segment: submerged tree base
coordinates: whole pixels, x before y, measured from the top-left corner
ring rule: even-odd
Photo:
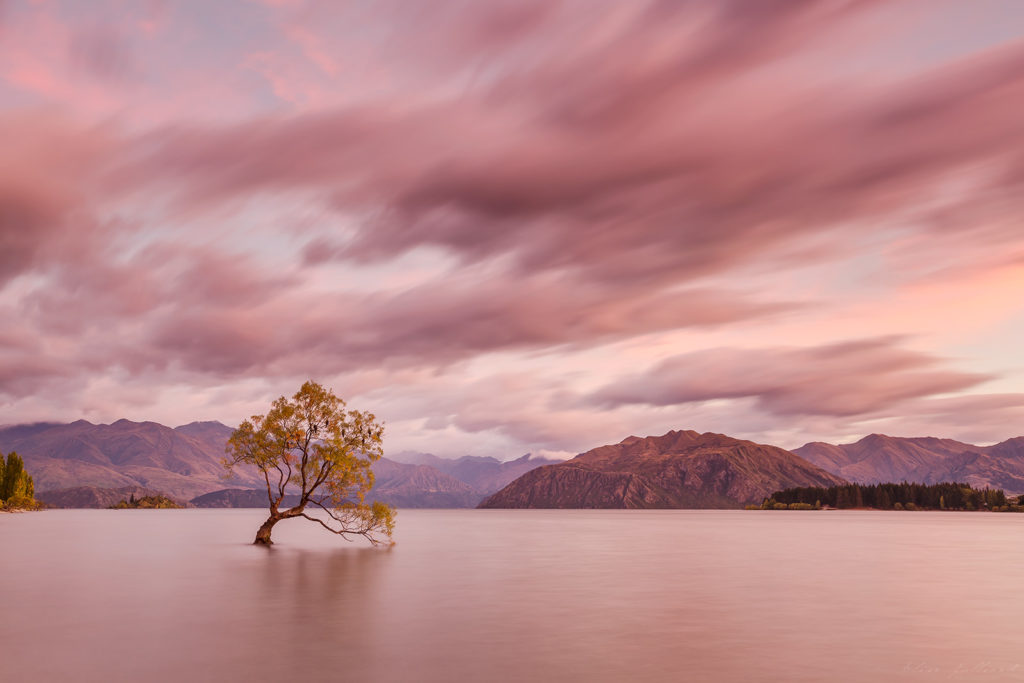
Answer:
[[[253,545],[262,545],[269,546],[273,544],[271,537],[271,533],[274,525],[284,517],[272,516],[258,529]]]

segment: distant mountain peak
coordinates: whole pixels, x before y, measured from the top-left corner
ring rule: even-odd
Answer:
[[[179,429],[193,427],[219,427],[232,428],[227,425],[217,420],[197,420],[175,427],[175,429]]]
[[[668,441],[691,440],[698,439],[702,437],[717,437],[730,438],[722,435],[709,432],[702,434],[693,430],[670,430],[662,435],[651,435],[643,437],[631,435],[619,442],[619,445],[632,445],[638,443],[662,443]]]

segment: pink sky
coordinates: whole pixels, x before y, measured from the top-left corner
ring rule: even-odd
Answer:
[[[0,13],[0,422],[137,419],[176,424],[204,418],[234,424],[311,377],[387,421],[386,449],[515,457],[525,452],[574,453],[626,437],[683,429],[714,431],[794,448],[809,440],[848,441],[872,432],[950,437],[986,443],[1024,434],[1024,6],[1014,0],[963,2],[798,1],[689,3],[516,2],[8,2]]]

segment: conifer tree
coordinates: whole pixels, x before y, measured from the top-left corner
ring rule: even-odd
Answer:
[[[25,470],[22,458],[14,451],[7,455],[5,464],[0,453],[0,502],[13,502],[19,504],[30,503],[34,497],[34,483],[32,478]]]
[[[0,499],[5,501],[10,499],[15,496],[17,488],[23,484],[23,480],[24,466],[21,458],[16,452],[12,452],[7,456],[6,465],[4,469],[3,483],[0,489]]]

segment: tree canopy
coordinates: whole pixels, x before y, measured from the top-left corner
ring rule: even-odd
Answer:
[[[38,505],[34,499],[34,483],[32,478],[25,469],[23,460],[15,451],[7,454],[6,461],[0,452],[0,505],[12,508],[34,508]]]
[[[271,514],[258,531],[254,544],[271,545],[271,529],[282,519],[303,517],[342,537],[363,536],[376,545],[391,537],[394,526],[394,509],[380,502],[367,503],[364,498],[373,484],[372,464],[382,456],[383,427],[372,413],[346,409],[346,403],[331,391],[312,381],[307,381],[291,399],[281,397],[274,401],[267,415],[257,415],[239,425],[228,441],[224,463],[228,471],[241,464],[255,466],[263,476]],[[298,494],[298,503],[289,508],[281,509],[285,495]],[[310,509],[318,511],[317,515],[308,514]]]
[[[914,509],[992,510],[1007,507],[1009,503],[1002,489],[976,489],[965,483],[947,482],[928,485],[903,482],[899,483],[863,484],[850,484],[826,488],[814,487],[798,487],[774,492],[761,506],[770,509],[776,504],[785,505],[816,504],[843,509],[867,507],[881,509]]]

